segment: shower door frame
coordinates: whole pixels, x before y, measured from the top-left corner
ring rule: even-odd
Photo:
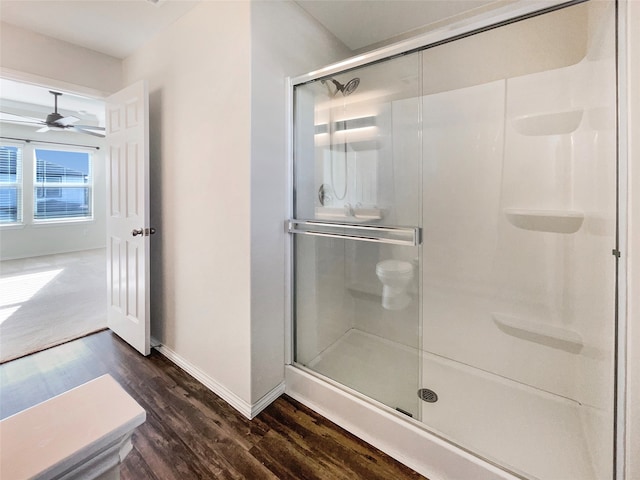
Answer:
[[[628,318],[627,245],[629,201],[629,161],[628,146],[629,115],[628,55],[627,38],[628,32],[627,3],[632,0],[614,0],[616,7],[616,34],[617,122],[618,138],[617,142],[616,217],[615,245],[612,252],[616,259],[615,312],[612,312],[615,318],[614,389],[614,460],[613,480],[631,480],[633,473],[628,471],[628,453],[640,447],[637,443],[628,441],[626,430],[632,426],[628,424],[627,385],[629,381],[627,341]],[[295,77],[287,77],[287,96],[286,101],[287,123],[287,188],[289,192],[285,230],[289,229],[290,221],[294,220],[295,190],[294,149],[294,87],[314,80],[386,60],[396,56],[423,50],[522,20],[593,0],[560,0],[542,1],[536,0],[508,5],[454,23],[446,30],[438,30],[368,52]],[[285,282],[285,367],[299,369],[294,363],[294,261],[293,235],[287,235],[285,242],[286,275]],[[455,444],[450,444],[464,455],[470,455],[485,463],[488,470],[495,472],[496,468],[507,474],[516,475],[503,467]],[[339,389],[352,391],[328,379],[322,380]],[[368,441],[384,451],[384,447],[369,437]],[[340,418],[331,418],[330,412],[321,412],[340,425]],[[428,433],[438,438],[434,433],[425,428]],[[366,399],[356,393],[366,404]],[[638,375],[634,369],[633,375]]]

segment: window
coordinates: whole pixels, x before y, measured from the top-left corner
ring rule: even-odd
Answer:
[[[48,150],[36,148],[35,153],[36,160],[34,184],[34,221],[45,221],[68,219],[83,219],[92,218],[92,190],[93,184],[90,153],[77,151]]]
[[[0,145],[0,224],[22,223],[22,150],[20,146],[4,145]]]

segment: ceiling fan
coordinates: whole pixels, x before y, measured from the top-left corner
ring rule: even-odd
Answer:
[[[100,137],[104,137],[104,127],[93,126],[89,125],[75,125],[80,119],[74,116],[69,116],[63,117],[58,111],[58,98],[62,93],[53,91],[49,91],[54,97],[54,112],[47,115],[45,120],[4,112],[0,112],[4,120],[17,123],[22,123],[34,125],[43,125],[37,132],[45,132],[51,130],[68,130]]]

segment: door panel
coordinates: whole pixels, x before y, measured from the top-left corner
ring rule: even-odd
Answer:
[[[107,243],[109,303],[108,308],[108,327],[144,355],[150,354],[149,281],[149,241],[148,132],[148,95],[146,82],[139,82],[115,94],[107,99],[108,179],[108,197]]]

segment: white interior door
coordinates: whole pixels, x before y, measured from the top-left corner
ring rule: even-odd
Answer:
[[[150,354],[149,269],[149,235],[152,231],[149,226],[149,187],[148,183],[149,161],[148,92],[146,81],[140,81],[109,97],[106,101],[107,167],[107,260],[108,300],[108,327],[124,340],[144,355]]]

